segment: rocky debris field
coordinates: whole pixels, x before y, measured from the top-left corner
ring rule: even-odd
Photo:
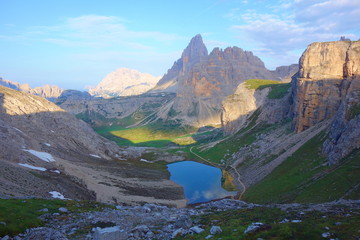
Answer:
[[[260,205],[229,199],[218,200],[185,208],[173,208],[152,204],[145,204],[141,206],[122,206],[106,205],[94,202],[69,201],[58,201],[56,207],[49,202],[41,202],[34,211],[38,214],[41,223],[36,227],[27,229],[22,233],[15,236],[5,235],[0,240],[17,239],[94,239],[98,240],[127,239],[253,239],[360,239],[360,201],[341,201],[319,204],[294,204]],[[0,237],[4,233],[8,223],[5,216],[0,213]],[[21,200],[16,200],[25,207],[32,199]]]

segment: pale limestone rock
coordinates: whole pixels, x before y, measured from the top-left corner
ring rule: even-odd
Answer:
[[[139,95],[146,92],[154,87],[160,78],[147,73],[142,73],[136,70],[129,69],[125,68],[120,68],[115,71],[109,74],[95,87],[89,89],[89,93],[95,96],[108,98],[109,97],[120,96],[124,96]]]
[[[296,132],[300,132],[314,125],[323,120],[328,119],[334,116],[339,107],[341,102],[348,93],[349,82],[344,79],[348,79],[351,81],[359,81],[358,77],[360,74],[360,42],[339,41],[337,42],[315,43],[311,44],[303,54],[300,60],[300,67],[299,74],[293,79],[294,113],[294,127]]]

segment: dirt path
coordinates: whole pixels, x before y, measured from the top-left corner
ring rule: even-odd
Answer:
[[[241,200],[244,193],[245,193],[246,189],[246,187],[241,180],[241,178],[240,174],[236,169],[236,168],[231,165],[229,167],[234,171],[237,176],[237,182],[242,186],[242,190],[240,193],[240,190],[238,196],[238,200]],[[204,158],[192,151],[192,150],[194,146],[190,148],[190,152],[195,155],[195,156],[208,163],[209,163],[209,165],[219,168],[220,167],[216,164]]]

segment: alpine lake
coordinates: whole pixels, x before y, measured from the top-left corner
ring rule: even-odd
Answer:
[[[167,165],[169,171],[171,175],[169,179],[180,185],[184,188],[185,197],[188,201],[188,204],[192,204],[210,201],[211,200],[223,198],[228,196],[232,196],[236,195],[237,191],[228,191],[223,188],[224,182],[223,173],[221,169],[215,167],[192,161],[184,161],[180,162],[172,163]]]

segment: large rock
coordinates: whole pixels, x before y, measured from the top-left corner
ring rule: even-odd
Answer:
[[[109,73],[96,87],[88,89],[90,94],[95,96],[109,98],[107,97],[121,96],[125,96],[138,95],[146,92],[154,87],[160,78],[147,73],[142,73],[136,70],[129,69],[125,68],[120,68],[113,72]]]
[[[326,119],[332,118],[337,111],[343,99],[349,92],[349,82],[354,81],[359,81],[358,77],[360,74],[360,42],[338,41],[339,42],[316,43],[311,44],[303,54],[300,60],[300,69],[298,73],[294,78],[293,83],[294,115],[294,127],[296,132],[300,132]]]
[[[128,239],[127,233],[122,230],[121,230],[119,226],[115,226],[113,227],[103,228],[99,228],[99,227],[95,229],[93,239],[96,240],[124,240]]]

